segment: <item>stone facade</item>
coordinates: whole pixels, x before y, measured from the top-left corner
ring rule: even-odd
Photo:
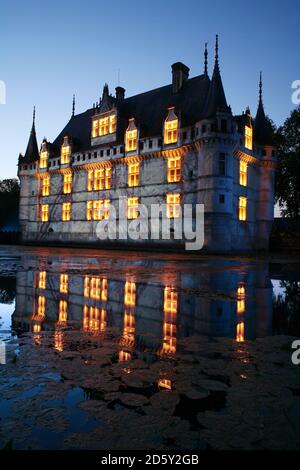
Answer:
[[[109,94],[107,84],[104,88],[102,98],[93,108],[80,115],[74,115],[52,145],[44,140],[43,145],[47,152],[47,163],[45,169],[40,166],[40,152],[36,149],[34,124],[25,157],[20,156],[18,173],[21,184],[20,209],[20,220],[23,242],[45,243],[103,244],[96,235],[98,220],[87,220],[87,201],[109,200],[119,216],[118,205],[119,198],[139,197],[139,202],[149,207],[154,203],[166,203],[166,194],[180,194],[180,204],[204,204],[205,230],[204,249],[213,252],[267,250],[273,218],[274,194],[275,149],[268,135],[267,129],[268,123],[263,111],[261,92],[257,117],[253,119],[248,109],[242,115],[234,116],[226,102],[217,57],[211,80],[208,76],[206,67],[203,75],[188,80],[188,68],[179,63],[173,65],[173,85],[125,99],[124,90],[118,87],[115,98]],[[110,189],[89,190],[88,171],[110,168]],[[174,240],[171,233],[171,240],[144,240],[126,241],[117,239],[109,244],[135,244],[139,246],[163,246],[176,249],[184,248],[185,240]],[[103,136],[93,136],[93,120],[112,114],[116,115],[116,130]],[[166,142],[164,124],[171,109],[178,120],[178,128],[175,143]],[[131,118],[135,119],[137,134],[136,150],[130,151],[126,149],[126,130]],[[168,171],[168,160],[177,156],[180,161],[180,179],[170,182]],[[133,163],[139,163],[139,181],[137,186],[129,187],[128,167]],[[152,114],[145,104],[152,99],[157,101],[159,123],[151,124]],[[72,150],[68,163],[62,163],[61,150],[66,140]],[[71,203],[71,221],[62,221],[62,207],[64,203]],[[67,173],[73,176],[71,194],[64,194],[64,177]],[[241,220],[239,206],[241,197],[245,198],[247,203],[245,220]],[[44,177],[50,177],[50,195],[44,196],[42,190]],[[247,165],[246,184],[241,184],[241,161]],[[48,221],[42,221],[41,205],[48,205]],[[245,127],[251,129],[251,145],[246,144]],[[202,103],[193,98],[198,92],[203,94]]]

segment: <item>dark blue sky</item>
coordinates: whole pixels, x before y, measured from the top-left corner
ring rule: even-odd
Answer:
[[[209,43],[209,66],[212,70],[214,40],[215,32],[220,34],[220,66],[227,99],[234,113],[240,113],[248,104],[255,115],[257,103],[259,70],[263,71],[265,110],[276,123],[280,124],[294,106],[291,101],[291,82],[300,78],[299,56],[300,48],[299,22],[300,14],[300,0],[287,0],[283,2],[267,0],[240,1],[236,0],[219,1],[185,0],[116,0],[28,1],[1,0],[0,13],[0,79],[5,81],[7,89],[7,104],[0,106],[0,155],[1,169],[0,178],[15,176],[18,153],[25,152],[31,124],[33,103],[37,109],[37,119],[36,126],[39,143],[44,136],[53,141],[71,115],[72,94],[76,92],[76,112],[83,111],[99,98],[105,80],[113,92],[117,82],[120,68],[120,83],[125,89],[128,96],[169,83],[171,79],[171,63],[181,61],[190,67],[190,77],[203,72],[203,51],[205,40]]]

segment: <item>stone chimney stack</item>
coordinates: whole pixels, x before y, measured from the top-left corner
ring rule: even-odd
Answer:
[[[119,102],[124,100],[125,96],[125,89],[123,87],[119,86],[118,85],[115,89],[116,94],[116,98]]]
[[[179,62],[172,64],[172,81],[173,93],[175,93],[179,92],[182,87],[184,83],[188,78],[190,69],[187,66],[180,62]]]

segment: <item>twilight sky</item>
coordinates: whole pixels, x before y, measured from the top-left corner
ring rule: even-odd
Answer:
[[[209,67],[211,72],[213,61],[214,35],[220,33],[220,66],[227,99],[234,113],[240,113],[248,104],[254,115],[257,107],[259,70],[263,71],[265,110],[277,124],[281,124],[295,105],[291,101],[291,82],[300,78],[299,56],[300,46],[299,24],[300,12],[300,0],[286,0],[282,2],[267,0],[253,0],[249,3],[238,0],[217,0],[213,1],[191,0],[76,0],[28,1],[0,0],[0,79],[6,83],[6,105],[0,104],[0,179],[15,177],[18,154],[25,152],[32,120],[32,108],[35,103],[37,110],[36,123],[38,142],[45,136],[52,142],[71,116],[72,94],[76,93],[76,112],[80,112],[92,106],[102,93],[103,83],[107,81],[112,92],[118,83],[118,69],[120,69],[120,84],[125,88],[127,96],[171,83],[171,64],[180,60],[190,67],[190,77],[203,72],[203,50],[205,41],[209,42]]]

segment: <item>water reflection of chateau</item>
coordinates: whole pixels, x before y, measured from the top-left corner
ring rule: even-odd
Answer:
[[[13,318],[15,328],[38,333],[44,330],[54,330],[55,346],[58,350],[63,348],[63,337],[64,327],[68,326],[97,334],[103,334],[113,326],[120,336],[119,360],[130,360],[132,348],[141,346],[161,354],[172,354],[176,352],[178,338],[192,335],[223,336],[242,341],[271,334],[272,324],[272,288],[268,273],[268,266],[260,263],[258,271],[253,265],[239,267],[237,262],[233,267],[233,262],[221,260],[208,262],[201,269],[194,262],[177,265],[168,261],[136,260],[130,261],[130,270],[122,269],[126,260],[105,259],[104,264],[99,263],[99,259],[85,259],[79,270],[77,261],[76,269],[54,258],[40,261],[34,266],[33,259],[23,256],[24,270],[17,274],[17,285],[16,308]],[[145,273],[157,273],[154,279],[145,279]]]

